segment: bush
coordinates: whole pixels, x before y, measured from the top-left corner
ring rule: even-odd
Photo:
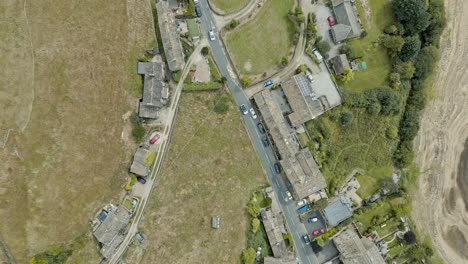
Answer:
[[[209,54],[209,50],[210,51],[208,46],[206,46],[201,49],[201,54],[205,56],[207,56]]]
[[[232,20],[231,20],[229,24],[224,27],[228,30],[231,30],[237,27],[240,23],[238,20],[234,19]]]
[[[296,70],[296,72],[297,74],[307,71],[308,68],[306,64],[303,64],[299,66]]]
[[[412,78],[414,74],[415,70],[415,68],[413,62],[409,61],[408,62],[400,63],[398,63],[395,67],[395,71],[399,74],[400,74],[401,79],[405,79],[408,80]]]
[[[347,126],[352,123],[353,117],[353,113],[348,111],[341,113],[340,121],[342,126]]]
[[[288,63],[288,58],[286,57],[282,57],[281,60],[281,65],[286,66]]]
[[[244,75],[241,80],[241,84],[245,87],[249,85],[250,85],[251,81],[250,77],[246,75]]]
[[[347,67],[341,75],[337,76],[338,80],[342,82],[342,83],[346,83],[353,80],[354,78],[354,71],[352,69],[348,68]]]
[[[136,142],[140,142],[143,140],[143,136],[144,138],[146,132],[144,127],[141,125],[135,125],[132,130],[132,134],[135,139]]]
[[[324,40],[321,40],[315,43],[317,44],[315,45],[320,54],[324,55],[323,56],[330,51],[331,48],[328,42]]]
[[[249,247],[249,248],[243,250],[242,255],[242,260],[244,264],[255,264],[256,252],[253,248]]]
[[[409,244],[414,244],[416,241],[416,236],[414,232],[410,231],[409,231],[404,234],[404,240]]]
[[[345,44],[339,48],[339,52],[342,54],[346,54],[347,58],[351,60],[356,58],[355,50],[354,50],[352,46]]]
[[[412,146],[412,141],[401,141],[393,155],[393,159],[395,164],[398,168],[405,168],[409,166],[412,162],[414,157],[413,147]]]
[[[418,35],[413,35],[415,36],[409,36],[404,39],[404,44],[399,55],[402,61],[406,62],[407,61],[415,59],[418,53],[421,48],[421,43],[420,39]]]
[[[260,225],[260,220],[257,218],[253,218],[251,223],[252,231],[255,234],[257,232]]]

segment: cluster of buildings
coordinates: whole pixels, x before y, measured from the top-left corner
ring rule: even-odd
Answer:
[[[254,101],[262,115],[266,127],[272,139],[275,151],[288,182],[292,185],[293,195],[296,199],[308,198],[312,201],[326,197],[325,189],[327,185],[318,165],[309,148],[301,148],[296,133],[305,131],[303,124],[308,121],[341,104],[341,98],[334,84],[328,79],[330,83],[325,83],[327,79],[321,78],[314,79],[312,76],[302,73],[292,77],[281,84],[281,86],[275,89],[267,89],[254,95]]]
[[[339,258],[343,264],[384,264],[386,263],[379,251],[375,243],[366,237],[361,237],[353,228],[349,227],[343,231],[333,238],[333,242],[339,252]]]
[[[335,43],[340,43],[348,39],[360,37],[362,32],[362,27],[361,22],[357,15],[357,10],[355,5],[353,5],[354,0],[332,0],[332,7],[334,15],[336,19],[335,25],[331,27],[330,31],[332,38]]]

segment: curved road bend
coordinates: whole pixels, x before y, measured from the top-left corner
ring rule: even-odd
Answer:
[[[296,212],[297,207],[294,201],[285,201],[285,193],[287,189],[285,184],[282,180],[280,176],[274,173],[273,164],[277,161],[270,147],[265,148],[261,142],[261,138],[256,126],[260,121],[257,119],[252,119],[250,115],[243,115],[244,120],[251,140],[258,154],[269,180],[277,194],[276,196],[281,209],[286,219],[286,223],[289,231],[292,235],[294,242],[296,252],[301,264],[311,263],[312,264],[318,264],[318,261],[310,246],[306,246],[301,237],[307,232],[303,224],[300,222],[298,214]],[[235,77],[231,76],[229,68],[231,67],[222,42],[217,37],[215,41],[210,41],[211,49],[215,60],[221,72],[222,76],[226,77],[228,87],[238,106],[244,104],[249,108],[253,106],[242,88],[238,83]],[[199,0],[202,11],[201,24],[203,33],[207,36],[210,29],[216,26],[208,5],[207,0]]]

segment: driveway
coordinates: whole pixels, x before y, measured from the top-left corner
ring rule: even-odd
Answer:
[[[316,18],[317,22],[316,23],[318,31],[318,35],[319,35],[330,44],[331,49],[328,54],[329,54],[329,58],[339,55],[339,50],[338,52],[339,47],[343,44],[336,45],[331,38],[330,31],[329,33],[330,27],[327,19],[329,16],[333,16],[332,11],[326,5],[322,4],[313,4],[313,9],[316,15]]]

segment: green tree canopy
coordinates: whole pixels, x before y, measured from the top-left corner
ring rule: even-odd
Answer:
[[[421,43],[420,39],[418,35],[412,35],[414,36],[409,36],[404,39],[404,44],[400,52],[399,56],[403,62],[415,59],[421,47]]]
[[[244,264],[255,264],[256,252],[253,248],[249,247],[249,248],[243,250],[242,255],[242,260]]]
[[[400,23],[404,26],[406,33],[411,35],[419,33],[425,30],[428,26],[430,22],[430,14],[426,10],[426,0],[393,0],[392,4],[395,16]]]

